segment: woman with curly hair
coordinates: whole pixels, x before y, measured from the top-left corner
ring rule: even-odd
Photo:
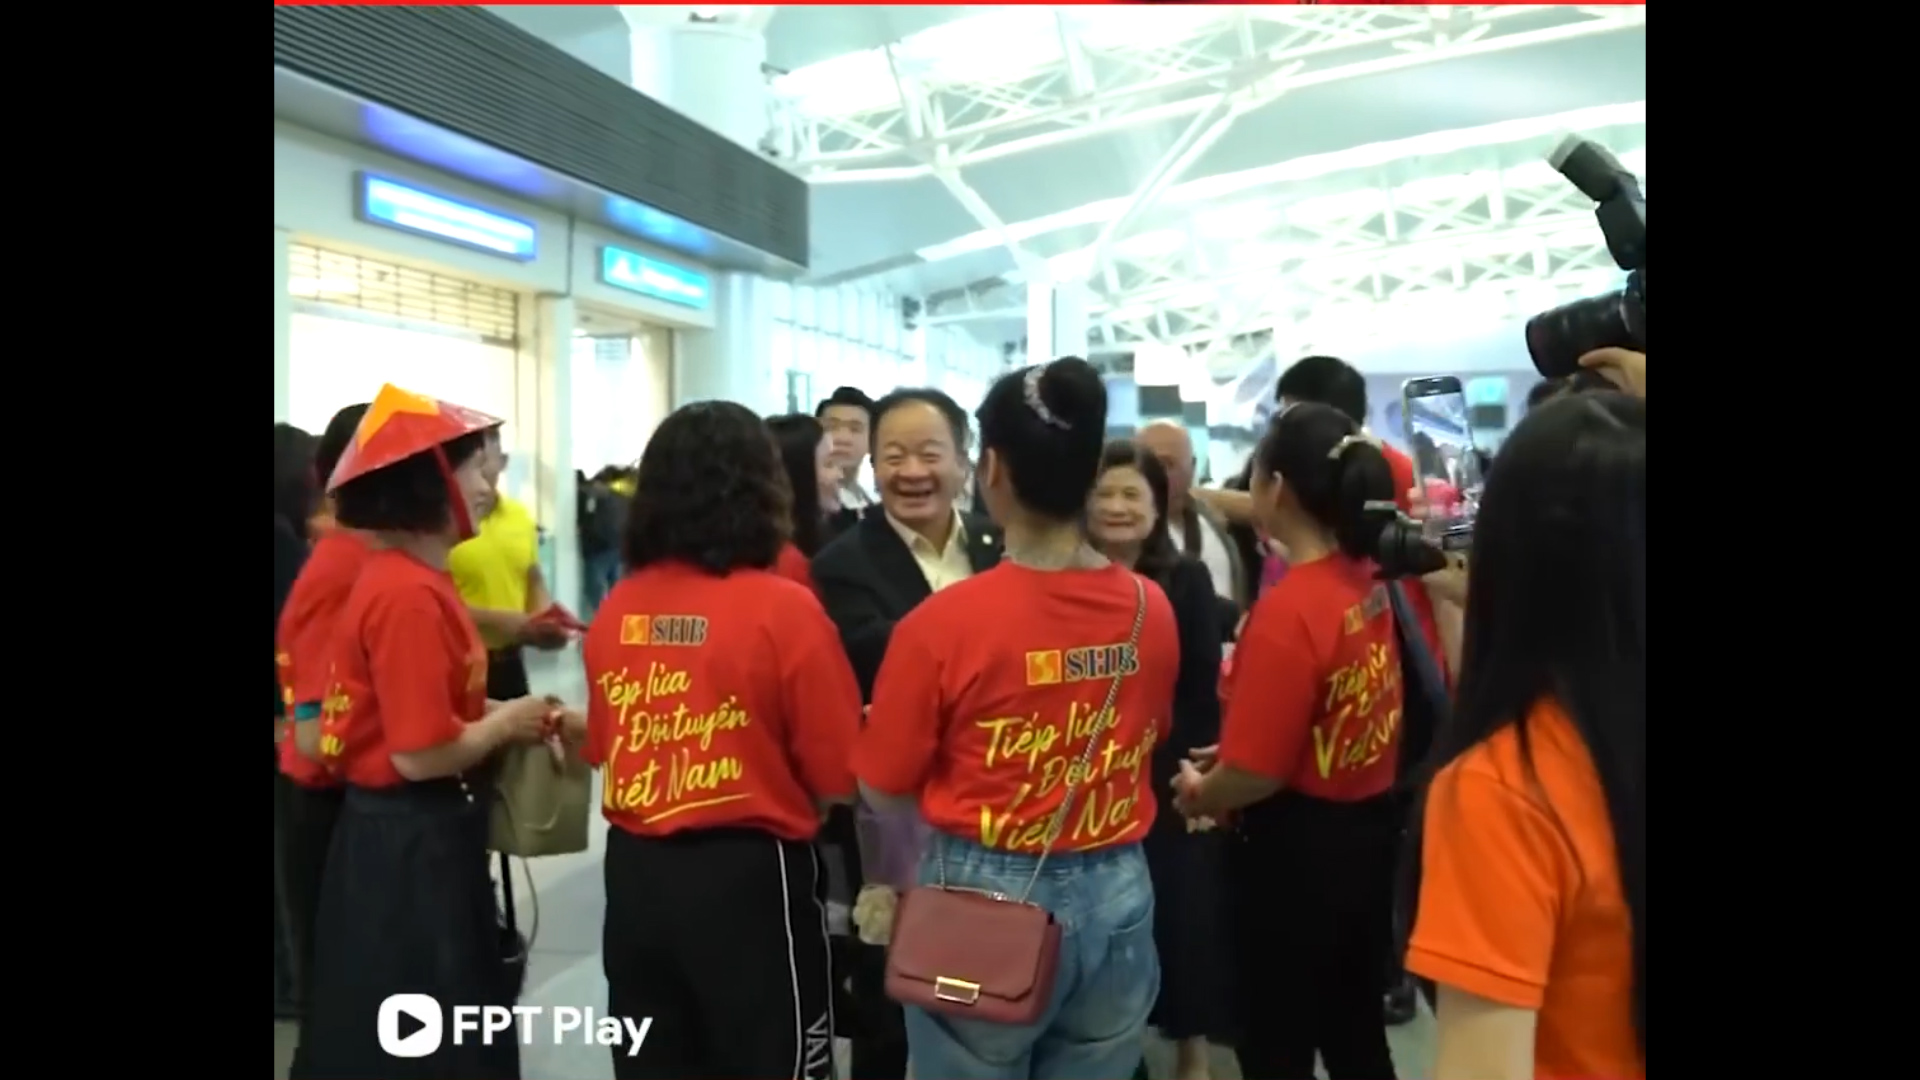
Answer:
[[[611,1016],[654,1021],[643,1043],[611,1052],[617,1080],[698,1076],[829,1080],[833,1076],[831,987],[825,919],[826,874],[812,842],[828,805],[850,801],[855,786],[849,763],[861,716],[861,694],[834,628],[812,591],[772,571],[789,539],[789,483],[766,424],[739,404],[712,400],[679,408],[653,434],[641,461],[623,543],[628,576],[608,592],[588,632],[583,649],[590,689],[584,757],[603,768],[603,811],[611,826],[606,847],[603,953]]]

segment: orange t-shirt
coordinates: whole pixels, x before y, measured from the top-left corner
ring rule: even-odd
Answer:
[[[1151,767],[1153,746],[1168,733],[1179,660],[1178,633],[1171,605],[1157,584],[1143,579],[1147,607],[1137,648],[1128,645],[1137,607],[1134,573],[1117,565],[1090,571],[1042,572],[1006,562],[930,596],[895,625],[875,683],[867,724],[854,753],[854,770],[864,783],[883,794],[918,795],[922,815],[933,828],[1001,850],[1038,853],[1070,783],[1080,792],[1054,851],[1084,851],[1145,837],[1158,803]],[[1126,672],[1111,718],[1098,716],[1117,673]],[[1073,768],[1091,739],[1102,739],[1083,773]]]
[[[811,577],[809,559],[794,544],[788,543],[781,550],[772,569],[772,573],[802,585],[811,591],[815,587]]]
[[[1297,565],[1257,601],[1234,652],[1220,750],[1222,763],[1277,781],[1303,795],[1335,801],[1359,801],[1385,792],[1395,780],[1404,690],[1390,602],[1370,563],[1336,555]]]
[[[335,529],[321,534],[289,595],[278,625],[276,657],[287,715],[296,720],[320,719],[331,676],[332,639],[338,616],[346,604],[371,550],[364,538],[351,531]],[[338,783],[325,766],[299,753],[293,738],[285,738],[279,746],[280,770],[302,786],[323,787]]]
[[[1523,760],[1516,726],[1501,730],[1441,771],[1429,791],[1425,819],[1419,904],[1406,967],[1421,976],[1497,1003],[1537,1012],[1535,1074],[1541,1080],[1642,1080],[1646,1071],[1632,1024],[1631,930],[1607,808],[1591,758],[1569,718],[1555,703],[1541,702],[1526,717],[1529,760]]]
[[[620,581],[601,602],[585,638],[584,657],[589,682],[588,735],[582,754],[591,764],[604,765],[603,812],[610,823],[641,836],[662,836],[686,830],[734,827],[759,829],[787,839],[809,840],[818,829],[821,802],[850,797],[855,787],[849,760],[862,713],[859,688],[832,623],[814,593],[772,572],[743,569],[721,577],[683,563],[647,566]]]
[[[487,657],[479,635],[448,574],[395,549],[371,551],[338,620],[332,648],[332,677],[322,709],[322,759],[351,785],[370,788],[393,787],[405,781],[392,764],[391,754],[423,752],[458,738],[464,724],[478,720],[486,710]]]

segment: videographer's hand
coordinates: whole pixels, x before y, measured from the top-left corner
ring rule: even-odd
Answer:
[[[1455,555],[1449,555],[1449,564],[1446,568],[1424,575],[1420,579],[1430,598],[1435,601],[1464,606],[1467,593],[1467,564],[1465,558]]]
[[[1645,353],[1616,347],[1610,347],[1596,350],[1581,357],[1578,362],[1582,368],[1594,371],[1623,391],[1641,399],[1646,398],[1646,373],[1647,357]]]

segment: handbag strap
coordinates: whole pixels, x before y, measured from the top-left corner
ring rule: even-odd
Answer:
[[[1035,889],[1043,869],[1066,825],[1079,793],[1072,778],[1084,774],[1101,741],[1104,728],[1096,728],[1090,735],[1087,743],[1063,779],[1064,797],[1049,826],[1044,846],[1038,856],[1028,881],[1016,900],[1026,904]],[[1136,597],[1136,608],[1127,644],[1136,658],[1147,608],[1147,597],[1142,578],[1135,573],[1133,580]],[[1122,665],[1110,682],[1103,707],[1094,714],[1097,723],[1106,723],[1113,714],[1124,678],[1128,673]],[[946,888],[946,874],[943,853],[937,857],[938,884],[942,889]]]

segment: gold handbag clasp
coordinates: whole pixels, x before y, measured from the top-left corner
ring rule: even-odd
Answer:
[[[980,996],[981,988],[978,983],[941,976],[936,978],[934,992],[936,999],[946,1002],[970,1006],[976,1004]]]

